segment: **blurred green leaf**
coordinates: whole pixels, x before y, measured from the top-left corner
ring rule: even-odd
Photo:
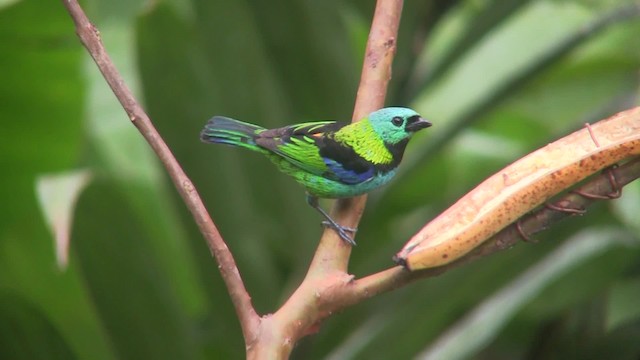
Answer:
[[[611,229],[595,229],[591,228],[577,234],[528,270],[498,292],[489,297],[453,326],[443,332],[442,336],[421,353],[419,357],[425,359],[461,359],[469,357],[487,345],[500,331],[509,320],[543,288],[551,282],[559,278],[571,269],[581,263],[586,262],[610,248],[624,244],[625,236],[619,232]]]
[[[640,279],[636,278],[635,279],[624,281],[614,285],[611,291],[610,299],[608,303],[608,314],[606,328],[610,331],[633,322],[638,322],[640,319],[640,309],[637,305],[637,301],[640,296]]]
[[[24,357],[29,358],[67,357],[68,352],[80,358],[107,359],[113,355],[77,274],[73,268],[61,275],[56,266],[53,242],[38,205],[35,189],[36,180],[41,174],[62,172],[76,167],[83,155],[82,118],[85,97],[81,71],[83,51],[77,40],[72,23],[60,3],[24,0],[0,9],[0,68],[4,69],[3,80],[0,84],[0,117],[2,124],[0,135],[0,162],[5,170],[0,178],[0,195],[4,206],[0,207],[0,290],[4,300],[3,318],[19,322],[14,329],[16,335],[30,334],[22,339],[1,336],[8,341],[19,341],[1,349],[0,358]]]
[[[636,215],[640,214],[640,182],[635,182],[628,185],[623,189],[625,195],[612,202],[612,209],[620,220],[624,222],[625,225],[633,229],[638,233],[640,233],[640,218]]]
[[[418,96],[415,102],[416,109],[440,121],[441,126],[460,116],[468,109],[489,96],[503,84],[514,78],[521,72],[542,59],[549,50],[563,40],[562,35],[578,30],[584,22],[597,15],[571,3],[537,1],[516,13],[490,36],[477,44],[450,74]]]
[[[0,293],[0,354],[3,359],[72,359],[76,358],[63,337],[45,315],[40,312],[38,308],[24,299],[10,294]]]
[[[512,19],[512,15],[530,2],[529,0],[509,1],[495,1],[475,2],[471,1],[462,3],[442,19],[440,24],[434,29],[432,43],[421,53],[417,63],[414,76],[408,85],[410,91],[415,91],[422,88],[427,84],[436,82],[442,77],[447,74],[448,70],[464,58],[466,54],[474,51],[474,47],[482,43],[482,39],[495,31],[501,26],[507,26],[503,23]]]
[[[90,58],[86,57],[85,69],[89,86],[88,111],[87,120],[92,153],[90,161],[99,172],[113,179],[126,193],[125,199],[127,203],[137,209],[141,222],[146,228],[145,233],[152,235],[149,251],[156,255],[163,268],[171,269],[166,274],[177,288],[181,303],[193,316],[201,316],[205,311],[205,294],[198,279],[193,257],[172,198],[173,192],[164,175],[164,170],[148,145],[128,119],[122,108]],[[110,1],[96,1],[91,4],[97,16],[103,41],[119,71],[134,93],[140,87],[136,52],[135,11],[143,5],[145,1],[129,2],[123,1],[112,7]]]
[[[6,170],[0,178],[0,198],[12,205],[1,207],[0,229],[6,229],[20,222],[23,217],[30,216],[35,201],[33,186],[36,173],[64,170],[77,160],[80,143],[81,126],[79,120],[82,109],[83,89],[78,69],[81,53],[65,12],[58,4],[41,5],[31,1],[23,1],[0,9],[0,51],[4,54],[0,58],[0,68],[5,69],[0,87],[0,117],[2,124],[0,135],[0,154],[3,166]],[[34,26],[28,22],[34,17],[40,18],[39,26]],[[59,141],[68,137],[69,141]]]
[[[56,257],[59,268],[63,269],[67,267],[68,261],[68,253],[70,238],[71,224],[74,214],[76,199],[89,182],[91,178],[91,173],[85,169],[61,174],[40,176],[37,180],[36,185],[36,190],[41,208],[47,222],[48,227],[54,236],[56,252]]]
[[[10,6],[16,3],[21,0],[0,0],[0,9],[2,9],[4,7]]]
[[[194,344],[193,329],[187,320],[187,309],[180,305],[180,293],[174,291],[177,287],[166,274],[167,269],[160,266],[158,256],[148,251],[152,239],[131,206],[127,206],[125,198],[115,187],[98,182],[86,189],[78,204],[72,244],[78,255],[79,265],[90,296],[101,320],[109,334],[118,356],[124,358],[139,358],[149,356],[158,359],[184,359],[197,358],[198,351]],[[101,203],[97,208],[94,203]]]

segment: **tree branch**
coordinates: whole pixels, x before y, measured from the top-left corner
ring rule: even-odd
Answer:
[[[392,64],[396,49],[396,41],[403,4],[403,0],[378,0],[376,6],[367,44],[361,78],[357,94],[352,121],[358,121],[372,112],[383,107],[388,84],[391,78]],[[348,245],[331,229],[326,229],[323,234],[309,271],[308,275],[314,276],[330,273],[335,271],[347,272],[348,264],[352,246]],[[366,202],[366,195],[353,198],[337,200],[331,212],[331,216],[344,226],[356,228],[363,213]]]
[[[211,252],[219,264],[219,269],[239,318],[243,332],[245,338],[252,338],[255,334],[260,319],[253,308],[250,297],[245,288],[234,259],[232,255],[207,211],[199,195],[191,181],[186,175],[145,112],[135,98],[127,86],[107,53],[101,40],[98,30],[89,20],[76,0],[62,0],[75,24],[77,34],[96,64],[132,122],[152,148],[165,167],[178,191],[194,218],[208,245]]]
[[[263,317],[259,336],[248,347],[248,358],[287,358],[298,340],[302,337],[316,331],[319,322],[330,314],[329,310],[336,301],[334,297],[338,289],[342,289],[352,282],[353,277],[346,273],[351,249],[333,230],[325,229],[306,277],[298,288],[281,308],[271,316]],[[371,112],[383,107],[388,83],[391,77],[391,66],[396,47],[396,41],[403,2],[402,0],[378,0],[367,44],[365,58],[352,121],[357,121]],[[363,212],[366,201],[366,195],[354,198],[338,200],[331,212],[331,216],[344,226],[356,227]]]

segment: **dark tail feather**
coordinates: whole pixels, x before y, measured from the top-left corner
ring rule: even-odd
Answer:
[[[204,142],[225,144],[235,146],[243,147],[251,150],[258,151],[263,150],[255,142],[256,135],[265,129],[259,126],[220,116],[215,116],[208,121],[200,135],[200,139]]]

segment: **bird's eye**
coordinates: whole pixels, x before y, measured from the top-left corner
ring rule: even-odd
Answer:
[[[401,117],[400,117],[397,116],[392,118],[392,124],[398,127],[402,125],[404,121]]]

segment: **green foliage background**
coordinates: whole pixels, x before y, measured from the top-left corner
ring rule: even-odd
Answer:
[[[60,1],[6,0],[0,2],[0,164],[0,359],[157,359],[242,358],[245,350],[235,315],[209,250],[159,163],[130,122],[75,36],[73,26]],[[284,301],[304,275],[321,230],[318,215],[306,206],[302,189],[259,156],[236,149],[202,145],[197,136],[206,119],[217,113],[273,127],[301,121],[350,118],[374,1],[227,1],[195,0],[137,1],[89,0],[82,3],[100,30],[108,51],[204,199],[217,225],[232,249],[258,311],[270,313]],[[402,172],[392,184],[370,196],[353,255],[351,271],[359,277],[392,265],[390,258],[411,234],[487,176],[534,149],[602,117],[638,104],[640,10],[621,0],[545,1],[506,0],[444,1],[406,1],[388,104],[412,106],[435,124],[411,144]],[[539,243],[523,245],[448,273],[375,298],[327,319],[317,334],[304,339],[294,351],[293,358],[405,358],[430,355],[436,358],[599,358],[636,358],[640,352],[640,246],[640,183],[627,186],[621,199],[597,205],[583,217],[571,219],[538,236]],[[52,237],[39,203],[34,184],[45,174],[62,174],[78,169],[90,170],[93,180],[81,194],[75,210],[69,268],[57,269]]]

